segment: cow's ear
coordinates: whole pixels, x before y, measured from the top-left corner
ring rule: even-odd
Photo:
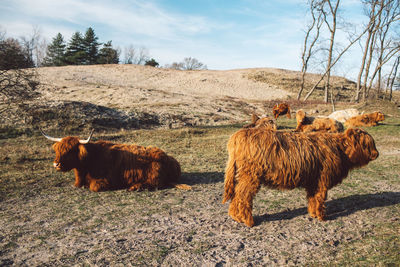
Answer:
[[[348,128],[345,133],[348,140],[348,142],[347,140],[348,145],[346,153],[351,161],[354,162],[356,162],[361,159],[360,158],[362,155],[362,151],[360,148],[359,140],[359,136],[360,134],[358,130],[353,128]]]
[[[78,150],[79,148],[79,152],[78,156],[80,160],[84,160],[87,157],[88,153],[86,148],[84,144],[79,144]]]
[[[252,114],[252,123],[254,123],[258,121],[259,119],[259,118],[256,114]]]
[[[348,128],[345,132],[346,136],[351,140],[354,140],[355,138],[356,133],[357,135],[356,129],[352,128]]]

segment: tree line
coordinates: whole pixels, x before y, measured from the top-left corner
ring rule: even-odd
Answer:
[[[396,80],[399,84],[398,69],[400,61],[400,36],[399,32],[400,12],[400,2],[396,0],[361,0],[366,20],[365,24],[360,27],[354,27],[341,16],[345,10],[345,5],[339,0],[308,0],[308,11],[309,23],[306,27],[301,57],[302,68],[301,82],[297,97],[299,101],[305,90],[305,81],[307,72],[311,68],[320,70],[320,78],[304,96],[304,100],[308,99],[318,86],[322,85],[324,92],[324,102],[331,102],[334,108],[336,94],[330,83],[331,74],[338,63],[351,47],[357,44],[363,47],[353,100],[357,102],[372,97],[392,100],[392,93]],[[347,36],[347,43],[343,44],[337,41],[339,34]]]
[[[42,37],[38,28],[34,27],[31,35],[22,37],[18,39],[5,36],[6,32],[0,27],[0,114],[11,109],[12,104],[21,106],[25,101],[33,98],[37,95],[36,90],[39,85],[38,78],[34,67],[51,66],[82,65],[107,64],[134,64],[158,67],[159,63],[155,59],[150,57],[148,49],[144,47],[137,48],[131,45],[124,48],[124,56],[122,60],[120,58],[122,49],[113,47],[111,40],[101,44],[98,37],[95,33],[93,28],[89,27],[84,34],[77,31],[73,34],[70,40],[66,41],[61,33],[58,33],[52,40],[49,45]],[[187,57],[181,62],[174,62],[163,67],[181,70],[194,70],[207,69],[207,66],[192,57]]]
[[[102,44],[97,40],[99,39],[94,32],[93,28],[89,27],[83,35],[78,31],[73,34],[67,45],[61,33],[59,33],[54,37],[52,41],[48,46],[46,56],[43,61],[43,66],[53,66],[76,65],[110,64],[115,64],[119,63],[119,51],[112,46],[112,40],[108,41]]]
[[[160,67],[160,65],[154,58],[150,57],[148,49],[144,47],[135,47],[132,45],[127,46],[122,50],[118,47],[114,48],[111,40],[104,43],[99,42],[99,38],[92,27],[89,27],[84,34],[78,31],[76,31],[67,42],[60,32],[53,38],[49,44],[41,37],[39,28],[33,28],[33,33],[29,36],[18,39],[12,38],[6,38],[5,32],[0,30],[0,44],[2,59],[0,62],[0,69],[6,69],[27,68],[48,66],[82,65],[105,64],[131,64],[146,65],[156,67]],[[181,62],[174,62],[171,64],[166,64],[163,68],[170,68],[182,70],[194,70],[207,69],[206,65],[191,57],[187,57]]]

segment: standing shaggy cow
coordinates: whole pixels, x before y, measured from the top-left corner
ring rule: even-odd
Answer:
[[[324,131],[332,133],[338,132],[342,132],[344,129],[343,124],[331,118],[322,117],[318,117],[314,118],[315,117],[306,116],[306,114],[303,110],[299,110],[296,112],[296,116],[297,126],[295,131],[302,132],[307,132]]]
[[[288,118],[291,118],[291,113],[290,106],[286,103],[280,103],[279,105],[277,104],[274,106],[272,111],[275,119],[277,119],[280,115],[284,115],[286,114]]]
[[[366,165],[370,161],[376,159],[379,155],[372,137],[366,131],[351,128],[342,133],[325,133],[321,132],[313,133],[282,132],[263,129],[242,129],[231,136],[227,145],[229,154],[225,176],[225,186],[223,204],[230,199],[229,214],[236,221],[245,223],[249,227],[254,225],[252,214],[253,199],[262,184],[268,187],[280,189],[291,189],[299,187],[306,188],[309,214],[321,220],[325,219],[325,203],[328,189],[340,183],[348,174],[349,170]]]
[[[115,144],[105,141],[90,142],[93,131],[87,140],[81,140],[76,137],[55,138],[48,136],[42,132],[45,137],[55,142],[53,145],[56,155],[53,165],[57,171],[67,172],[73,169],[75,174],[75,186],[80,187],[84,186],[95,192],[116,189],[126,188],[130,191],[148,189],[150,190],[172,186],[183,189],[190,189],[190,186],[182,184],[177,184],[181,176],[181,170],[180,165],[174,157],[169,156],[162,150],[156,147],[146,147],[135,145]]]
[[[349,119],[345,122],[345,125],[348,127],[369,126],[377,126],[379,121],[383,121],[385,118],[384,114],[382,112],[378,111],[379,112],[375,112],[368,114],[366,114],[355,116]]]

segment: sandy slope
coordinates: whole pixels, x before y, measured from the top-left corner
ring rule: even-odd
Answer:
[[[185,97],[219,98],[228,96],[229,97],[257,100],[266,100],[286,97],[289,93],[274,86],[248,79],[248,75],[260,69],[248,69],[221,71],[210,70],[194,71],[182,71],[133,65],[97,65],[95,66],[75,66],[42,68],[38,69],[43,82],[54,88],[59,87],[66,90],[59,90],[64,95],[56,94],[49,94],[48,97],[52,99],[63,98],[74,100],[85,98],[100,104],[110,103],[124,105],[139,101],[138,96],[148,96],[142,91],[150,90],[169,95],[174,94],[176,98]],[[156,101],[159,99],[152,99],[147,101]]]
[[[182,71],[134,65],[97,65],[93,66],[75,66],[39,68],[38,72],[42,85],[42,102],[53,101],[85,101],[97,105],[128,111],[143,112],[176,118],[171,123],[181,127],[184,120],[186,125],[217,124],[228,121],[246,120],[250,111],[265,115],[266,111],[260,101],[276,99],[286,99],[291,93],[264,82],[258,82],[248,78],[249,74],[262,70],[274,72],[283,70],[265,69],[248,69],[221,71],[210,70],[194,71]]]

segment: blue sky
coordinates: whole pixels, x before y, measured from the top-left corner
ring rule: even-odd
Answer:
[[[300,56],[306,22],[306,0],[204,0],[200,1],[184,0],[20,0],[0,0],[0,24],[9,36],[17,37],[31,34],[34,26],[39,27],[43,36],[49,41],[59,32],[68,40],[75,31],[85,32],[88,27],[92,27],[102,43],[112,39],[114,46],[124,47],[130,45],[147,48],[151,57],[155,58],[161,65],[182,61],[184,57],[194,57],[208,66],[209,69],[227,69],[269,67],[300,70]],[[362,14],[357,0],[343,0],[343,9],[347,11],[344,15],[353,19],[356,23],[361,22]],[[356,69],[359,61],[356,50],[337,72],[341,75],[350,73]]]

